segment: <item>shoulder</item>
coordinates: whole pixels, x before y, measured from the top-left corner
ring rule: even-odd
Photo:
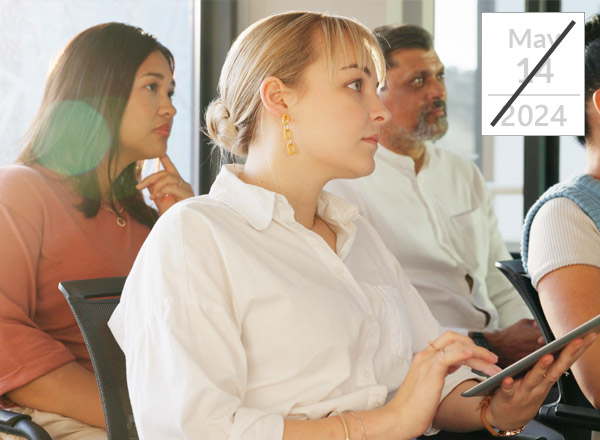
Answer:
[[[19,164],[12,164],[0,167],[0,181],[3,187],[7,185],[12,186],[25,184],[26,185],[35,184],[45,180],[43,175],[36,169],[30,166]]]
[[[40,201],[47,200],[46,196],[50,190],[50,183],[47,178],[36,168],[20,164],[14,164],[0,167],[0,202],[9,205],[19,206],[35,200]]]
[[[443,169],[449,172],[456,173],[455,177],[460,177],[474,179],[478,181],[483,181],[483,177],[477,165],[470,159],[462,155],[448,149],[431,144],[427,144],[427,152],[430,157],[431,165],[435,170]]]
[[[591,218],[573,201],[564,197],[557,197],[548,201],[541,206],[532,221],[529,238],[528,261],[527,266],[534,285],[546,274],[553,270],[572,264],[587,264],[600,267],[600,232]]]
[[[184,248],[193,248],[198,245],[209,246],[215,242],[212,237],[226,234],[237,229],[243,229],[244,220],[225,204],[205,195],[187,198],[175,204],[160,217],[152,229],[147,241],[154,246],[169,248],[177,242]]]
[[[531,234],[549,232],[572,231],[578,229],[585,228],[598,233],[598,230],[590,217],[586,215],[580,206],[575,202],[565,197],[556,197],[542,204],[532,221]]]

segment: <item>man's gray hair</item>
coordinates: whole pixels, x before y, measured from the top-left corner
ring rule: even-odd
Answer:
[[[428,52],[433,46],[433,39],[430,33],[422,27],[408,24],[401,24],[399,25],[386,25],[377,27],[373,31],[375,34],[379,45],[385,57],[388,68],[394,67],[391,58],[391,54],[398,49],[422,49]]]

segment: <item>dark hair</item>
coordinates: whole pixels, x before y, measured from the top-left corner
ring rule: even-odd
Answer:
[[[600,15],[595,14],[585,23],[585,53],[584,57],[585,71],[585,103],[586,107],[585,120],[585,136],[577,136],[578,141],[584,146],[586,138],[590,136],[590,129],[587,114],[587,105],[596,90],[600,89]]]
[[[376,36],[379,45],[385,57],[388,68],[394,67],[391,56],[393,52],[399,49],[422,49],[428,52],[433,46],[433,40],[431,34],[426,30],[419,26],[407,24],[402,24],[398,25],[386,25],[378,27],[373,30]]]
[[[77,192],[84,198],[78,207],[88,217],[96,216],[101,200],[96,168],[106,157],[108,178],[112,189],[111,200],[117,200],[133,218],[151,227],[159,215],[144,202],[142,194],[135,187],[141,176],[141,161],[130,164],[112,181],[111,173],[118,164],[119,152],[119,133],[122,116],[130,94],[137,69],[152,52],[160,51],[174,71],[174,59],[170,51],[142,29],[121,23],[105,23],[90,28],[80,33],[66,45],[48,76],[41,106],[27,135],[24,149],[17,160],[25,164],[40,164],[74,181]]]

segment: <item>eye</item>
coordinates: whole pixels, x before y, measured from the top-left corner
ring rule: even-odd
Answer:
[[[445,78],[445,72],[442,72],[438,74],[438,79],[439,79],[443,81]]]
[[[356,79],[358,80],[353,81],[346,86],[356,91],[360,91],[362,86],[362,80],[360,79]]]
[[[154,83],[152,83],[147,85],[144,87],[150,91],[155,92],[156,92],[158,88],[158,84]]]
[[[423,85],[424,79],[424,78],[420,76],[415,78],[410,82],[411,85],[415,87],[419,87]]]
[[[168,91],[167,94],[170,99],[172,99],[175,93],[175,91],[176,90],[172,89]]]

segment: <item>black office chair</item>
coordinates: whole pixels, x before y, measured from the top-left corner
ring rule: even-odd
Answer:
[[[562,375],[558,382],[558,397],[556,402],[543,405],[540,409],[538,415],[539,421],[557,430],[568,440],[590,440],[591,431],[600,431],[600,411],[594,408],[584,396],[572,374],[566,376]],[[529,277],[525,272],[520,259],[496,262],[496,267],[504,274],[517,290],[533,315],[547,343],[555,339],[543,312],[537,291],[533,286]]]
[[[105,417],[108,440],[137,440],[138,436],[135,425],[126,382],[125,365],[125,357],[107,325],[108,320],[120,300],[120,296],[125,282],[126,277],[117,277],[60,282],[59,288],[66,298],[73,312],[81,331],[93,365],[101,396]]]
[[[30,416],[8,410],[0,409],[0,433],[10,434],[30,440],[52,440],[48,433],[40,426],[32,421]]]

